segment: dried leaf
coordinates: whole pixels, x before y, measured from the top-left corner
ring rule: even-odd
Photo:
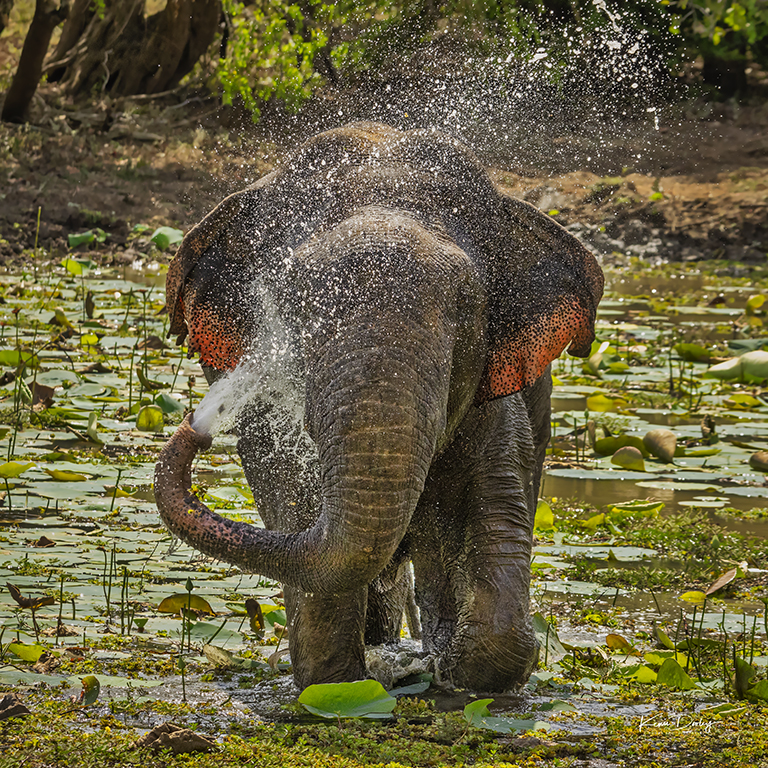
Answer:
[[[708,587],[705,593],[708,596],[718,591],[733,581],[737,577],[739,570],[744,571],[747,565],[745,562],[734,567],[725,572]]]
[[[15,602],[23,608],[34,610],[44,606],[55,604],[55,599],[51,596],[45,596],[34,598],[24,597],[18,587],[9,583],[5,584]]]
[[[607,635],[606,642],[607,647],[613,651],[619,651],[628,655],[639,656],[641,655],[637,649],[633,646],[623,637],[622,635],[612,633]]]
[[[156,752],[169,749],[173,754],[183,754],[193,752],[208,752],[218,749],[217,745],[212,741],[204,736],[189,729],[179,727],[168,723],[157,726],[145,734],[134,744],[134,748],[148,748]]]

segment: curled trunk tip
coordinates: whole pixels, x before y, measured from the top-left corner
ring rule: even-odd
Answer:
[[[195,447],[195,453],[199,451],[206,451],[211,447],[213,439],[211,435],[205,432],[196,430],[194,424],[194,413],[188,413],[183,420],[178,429],[177,434],[181,433],[181,439],[189,440]]]
[[[175,526],[168,520],[175,506],[182,504],[185,496],[191,492],[191,468],[193,460],[199,451],[209,449],[212,444],[212,437],[208,434],[197,432],[192,426],[192,414],[188,414],[161,452],[156,465],[154,488],[156,500],[160,513],[167,525],[176,533]]]

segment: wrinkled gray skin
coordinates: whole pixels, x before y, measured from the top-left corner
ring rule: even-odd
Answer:
[[[255,186],[227,200],[187,237],[168,275],[168,295],[173,331],[190,334],[189,347],[201,353],[209,380],[230,365],[268,319],[255,283],[270,297],[292,338],[311,449],[297,452],[295,428],[278,426],[268,417],[275,404],[260,396],[240,415],[238,450],[267,533],[202,511],[192,527],[184,504],[167,501],[159,479],[156,493],[163,517],[174,532],[208,554],[284,582],[292,663],[297,685],[365,678],[364,645],[398,641],[407,589],[406,562],[412,561],[425,651],[435,655],[442,679],[475,690],[506,690],[524,684],[537,660],[538,648],[529,617],[529,578],[533,520],[545,448],[549,438],[551,377],[545,359],[534,350],[539,366],[523,376],[524,389],[506,383],[506,368],[491,363],[491,354],[513,334],[547,335],[547,319],[575,300],[590,327],[572,332],[568,316],[554,330],[568,335],[554,354],[573,339],[572,352],[587,352],[603,280],[592,257],[564,231],[533,208],[498,194],[473,155],[450,138],[427,132],[400,133],[385,126],[364,123],[321,135]]]

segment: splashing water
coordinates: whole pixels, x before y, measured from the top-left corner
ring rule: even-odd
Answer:
[[[418,128],[435,129],[450,134],[472,148],[485,164],[527,176],[586,170],[602,175],[628,168],[644,173],[656,168],[656,158],[674,137],[674,111],[666,108],[679,86],[667,74],[665,59],[673,46],[672,36],[662,30],[657,35],[637,24],[633,10],[623,10],[605,0],[594,0],[590,21],[553,23],[541,40],[529,41],[519,38],[494,40],[496,47],[487,51],[465,46],[454,37],[455,48],[437,38],[431,44],[417,45],[412,55],[402,55],[396,47],[391,50],[387,72],[378,74],[377,87],[327,88],[334,98],[316,99],[294,114],[277,108],[264,114],[258,128],[263,137],[286,146],[296,146],[315,133],[358,120],[377,120],[402,129]],[[664,121],[665,137],[659,132]]]
[[[302,431],[304,407],[295,349],[289,330],[280,316],[273,299],[263,285],[254,285],[255,297],[264,308],[263,323],[249,349],[235,369],[213,383],[194,413],[192,425],[197,432],[213,435],[231,428],[244,408],[257,400],[277,406],[271,410],[273,417],[279,419],[282,433]]]

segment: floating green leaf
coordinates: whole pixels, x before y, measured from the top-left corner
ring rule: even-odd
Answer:
[[[534,529],[541,530],[552,530],[555,528],[554,523],[554,516],[550,506],[545,500],[539,500],[537,505],[534,522]]]
[[[656,666],[661,666],[667,658],[672,658],[673,659],[682,666],[688,666],[688,656],[684,653],[673,650],[665,650],[663,651],[652,651],[646,652],[643,656],[644,660],[649,664]]]
[[[142,406],[137,415],[136,422],[136,427],[139,431],[148,432],[162,432],[164,427],[164,417],[162,409],[155,405]]]
[[[762,680],[753,687],[746,691],[746,697],[749,699],[756,699],[760,701],[768,701],[768,680]]]
[[[743,659],[737,656],[734,648],[734,663],[735,669],[734,682],[734,686],[736,694],[739,699],[745,698],[750,687],[751,681],[756,672],[753,666]]]
[[[66,258],[61,263],[67,271],[76,276],[82,276],[97,265],[89,259],[78,259]]]
[[[699,604],[704,603],[707,597],[706,593],[702,591],[696,590],[688,591],[680,595],[680,599],[690,603]]]
[[[7,645],[6,649],[22,660],[32,663],[35,663],[46,650],[42,645],[37,644],[29,645],[16,642],[12,642]]]
[[[628,445],[617,450],[611,458],[611,463],[617,466],[631,471],[644,472],[645,466],[642,453],[638,449]]]
[[[154,402],[165,414],[182,413],[185,409],[184,404],[167,393],[160,393],[154,397]]]
[[[709,378],[714,378],[724,380],[736,380],[748,383],[758,383],[768,378],[768,351],[760,350],[755,350],[725,361],[708,369],[704,375]]]
[[[81,482],[90,479],[86,475],[79,473],[63,470],[44,468],[44,471],[55,480],[61,482]]]
[[[761,294],[755,294],[748,299],[746,303],[746,310],[748,315],[753,315],[761,308],[762,308],[766,300],[765,295]]]
[[[643,457],[647,457],[649,454],[643,443],[642,439],[637,436],[623,434],[621,435],[602,438],[595,441],[594,448],[595,452],[602,455],[612,455],[621,448],[628,446],[632,446],[640,451]]]
[[[414,695],[422,693],[429,689],[431,685],[433,677],[432,673],[422,673],[419,677],[423,679],[409,685],[398,687],[390,690],[389,693],[392,696]]]
[[[661,628],[654,624],[653,628],[653,632],[656,639],[660,645],[667,649],[674,650],[675,648],[675,644],[671,639]]]
[[[150,239],[156,245],[159,250],[164,251],[171,245],[179,243],[183,238],[183,231],[174,228],[165,226],[155,230]]]
[[[587,398],[587,406],[588,410],[596,412],[607,412],[619,410],[627,406],[627,402],[621,398],[617,397],[609,397],[602,393],[597,393]]]
[[[17,349],[4,349],[0,350],[0,365],[10,367],[17,368],[22,365],[34,368],[39,367],[39,359],[34,353],[28,350],[15,348]]]
[[[278,606],[261,605],[262,612],[265,624],[274,629],[275,623],[286,627],[287,619],[286,612]]]
[[[95,703],[99,696],[101,684],[98,678],[92,674],[81,679],[82,686],[82,690],[80,698],[80,702],[85,706],[89,706]]]
[[[87,245],[95,242],[104,243],[109,235],[103,230],[99,228],[94,229],[75,234],[72,233],[68,235],[68,244],[70,248],[76,248],[82,245]],[[79,274],[77,271],[72,274]],[[65,268],[68,265],[64,264]]]
[[[464,709],[464,717],[471,726],[502,733],[508,733],[535,730],[551,730],[553,726],[546,722],[529,719],[514,719],[503,717],[496,717],[491,715],[487,707],[488,703],[493,703],[494,699],[483,699],[468,703]]]
[[[34,463],[23,463],[12,461],[0,465],[0,478],[7,479],[17,477],[29,469],[35,466]]]
[[[197,595],[191,595],[188,593],[176,593],[162,600],[157,609],[158,612],[174,614],[178,614],[183,610],[190,609],[197,612],[201,612],[215,615],[214,611],[208,602],[203,598]]]
[[[695,683],[675,659],[671,658],[667,658],[662,665],[658,672],[657,681],[658,685],[663,685],[680,690],[690,690],[696,687]]]
[[[317,684],[307,687],[298,698],[299,703],[312,713],[325,718],[371,718],[378,719],[389,718],[397,702],[396,698],[390,696],[380,683],[374,680],[364,680],[348,683]]]
[[[538,708],[538,711],[542,711],[559,712],[563,711],[570,712],[575,712],[579,710],[570,702],[557,699],[551,701],[542,703]]]
[[[655,517],[665,506],[664,502],[643,500],[636,500],[610,505],[610,511],[615,514],[618,513]]]
[[[692,343],[679,343],[673,347],[681,359],[690,362],[709,362],[713,355],[711,351],[700,345]]]
[[[75,234],[71,232],[68,236],[68,243],[70,248],[75,248],[85,244],[90,244],[96,240],[96,235],[91,229],[82,233]],[[69,269],[67,262],[71,260],[65,260],[64,264],[65,268]],[[73,271],[73,274],[79,274],[81,273]]]
[[[629,665],[631,666],[621,667],[617,672],[617,674],[628,679],[634,680],[643,684],[649,684],[656,683],[657,679],[657,674],[654,670],[647,666],[642,664]]]

